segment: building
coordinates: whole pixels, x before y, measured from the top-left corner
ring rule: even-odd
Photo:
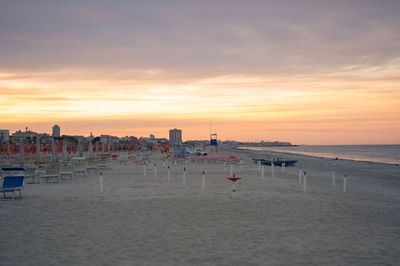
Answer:
[[[7,130],[1,129],[0,132],[0,142],[9,142],[9,130]]]
[[[184,146],[182,143],[182,130],[176,128],[169,131],[169,139],[170,150],[172,153],[173,157],[180,158],[185,157],[185,151]]]
[[[169,132],[169,141],[170,145],[181,144],[182,144],[182,130],[178,129],[174,128],[176,129],[171,129]]]
[[[19,130],[12,134],[12,138],[15,143],[24,143],[27,141],[31,141],[39,137],[39,134],[36,132],[32,132],[34,131],[27,130],[24,132],[23,132],[20,130]]]
[[[100,141],[102,144],[106,144],[111,145],[115,143],[118,143],[119,142],[119,138],[115,136],[107,135],[101,135],[100,137]]]
[[[60,128],[57,124],[53,126],[52,131],[52,136],[55,137],[59,137],[61,136],[60,132]]]

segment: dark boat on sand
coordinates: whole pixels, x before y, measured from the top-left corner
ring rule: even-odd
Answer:
[[[285,164],[285,166],[293,166],[299,161],[295,160],[283,160],[279,158],[275,159],[272,160],[274,166],[281,166],[281,168],[284,162]],[[256,163],[260,162],[263,165],[271,165],[271,160],[256,158],[252,158],[253,162]]]

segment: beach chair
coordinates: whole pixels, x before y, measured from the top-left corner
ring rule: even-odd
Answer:
[[[73,165],[73,173],[82,174],[85,176],[86,176],[87,172],[87,162],[83,161],[77,161],[79,162],[74,162]]]
[[[4,199],[6,199],[6,193],[8,192],[12,192],[13,194],[12,198],[14,201],[15,197],[15,191],[19,191],[20,193],[20,198],[22,197],[22,193],[21,191],[24,187],[24,176],[4,176],[4,181],[2,187],[0,187],[0,192],[3,192],[4,194]]]
[[[60,168],[58,164],[53,164],[46,167],[45,172],[45,173],[41,175],[41,178],[47,183],[49,183],[51,180],[51,183],[58,183],[60,180]]]
[[[73,165],[71,163],[67,162],[63,162],[61,163],[60,164],[60,174],[59,172],[60,179],[71,179],[72,181],[73,175]],[[69,178],[64,178],[66,177],[71,177]]]
[[[86,171],[88,172],[89,170],[93,170],[97,171],[97,162],[92,160],[91,160],[87,162],[86,167]]]
[[[25,174],[25,168],[18,166],[8,166],[6,167],[2,167],[2,176],[24,176]]]
[[[42,177],[45,173],[46,172],[46,168],[45,165],[41,164],[39,165],[37,165],[35,172],[35,177],[39,178],[38,179],[38,183],[42,183]]]
[[[28,166],[30,167],[25,167],[25,178],[32,178],[32,182],[30,183],[34,184],[35,182],[35,177],[37,176],[36,174],[36,170],[37,168],[33,166]]]
[[[103,170],[108,168],[109,167],[108,160],[109,159],[102,159],[98,161],[97,162],[97,170]]]

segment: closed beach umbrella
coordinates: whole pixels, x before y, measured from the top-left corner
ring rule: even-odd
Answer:
[[[57,148],[55,144],[55,141],[52,137],[52,156],[53,160],[57,160]]]
[[[40,151],[40,140],[38,136],[36,139],[36,161],[40,161],[41,154]]]
[[[93,154],[93,145],[92,140],[89,140],[89,151],[88,151],[90,156],[94,155]]]
[[[63,140],[62,144],[63,154],[63,160],[67,159],[67,145],[66,140]]]
[[[24,161],[25,153],[24,155],[25,150],[24,150],[22,142],[19,144],[19,150],[20,160],[23,167],[24,163]]]
[[[82,141],[80,138],[78,141],[78,149],[79,157],[82,157],[83,156],[82,145]]]

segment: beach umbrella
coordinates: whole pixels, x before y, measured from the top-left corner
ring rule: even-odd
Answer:
[[[40,140],[38,136],[36,139],[36,161],[40,161],[41,154],[40,151]]]
[[[92,156],[93,154],[93,145],[92,140],[89,140],[89,155]]]
[[[52,158],[55,160],[57,160],[57,147],[56,147],[54,138],[52,138],[52,146],[51,144],[52,148]]]
[[[66,160],[67,158],[67,144],[65,138],[62,142],[62,149],[63,153],[62,151],[63,155],[62,156],[63,160]]]
[[[78,142],[78,149],[79,157],[82,157],[83,156],[82,145],[82,139],[79,139]]]
[[[233,177],[228,177],[227,179],[231,181],[232,181],[232,197],[236,191],[236,182],[242,178],[235,177],[235,174],[233,174]]]
[[[19,144],[19,150],[20,160],[23,167],[24,161],[24,156],[25,158],[24,150],[22,142]]]

